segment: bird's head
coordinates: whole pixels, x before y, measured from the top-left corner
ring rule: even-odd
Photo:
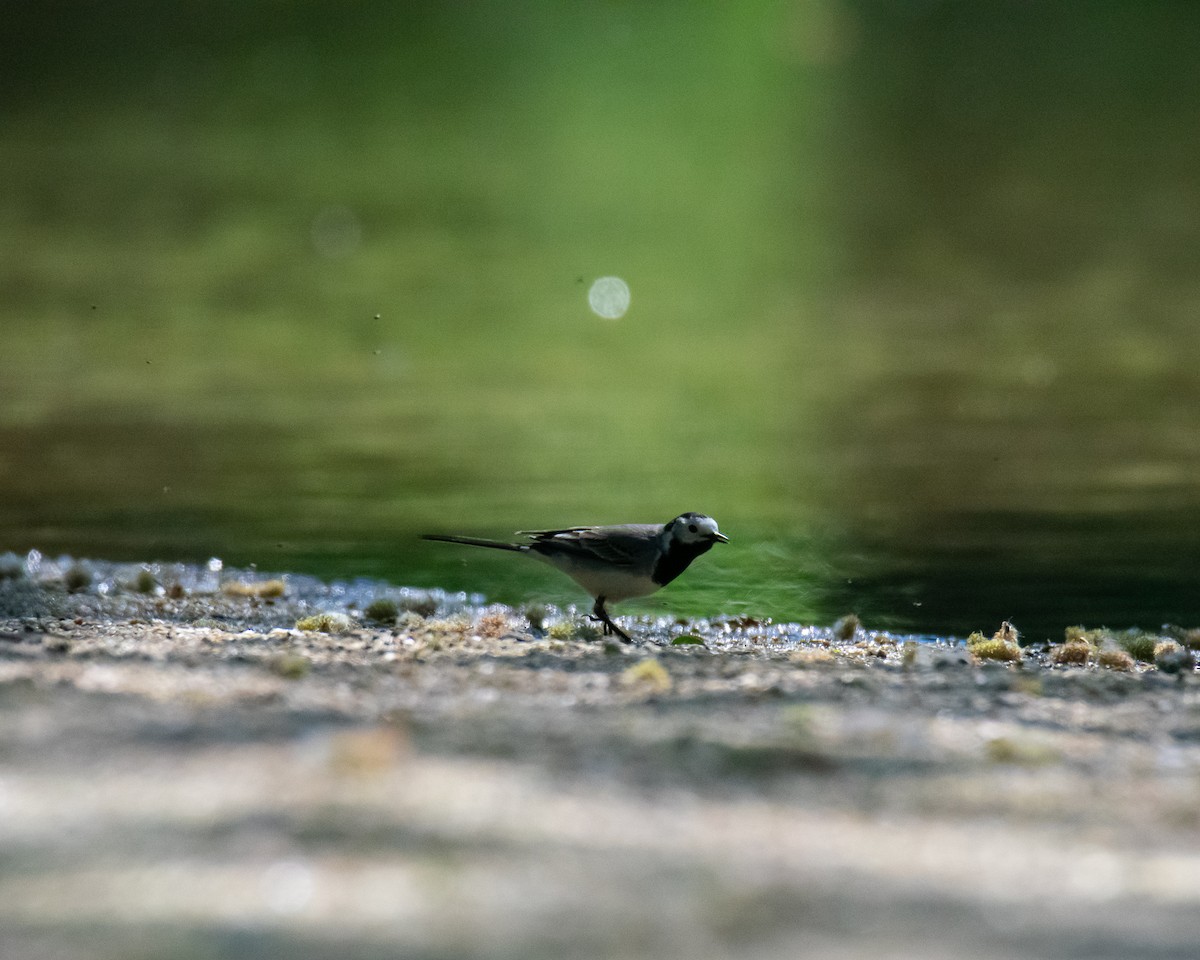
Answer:
[[[685,513],[670,521],[666,526],[667,540],[684,545],[695,547],[702,545],[708,547],[717,542],[728,542],[728,538],[719,531],[716,521],[709,516],[697,513]]]

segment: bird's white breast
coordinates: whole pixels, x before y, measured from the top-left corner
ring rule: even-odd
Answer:
[[[592,564],[576,561],[572,558],[557,556],[552,559],[535,553],[538,558],[560,570],[574,580],[594,598],[603,596],[611,602],[649,595],[661,587],[647,574],[638,574],[615,567],[608,569],[598,569]]]

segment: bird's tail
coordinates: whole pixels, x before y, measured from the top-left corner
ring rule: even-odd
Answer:
[[[526,552],[529,548],[525,545],[490,540],[448,535],[427,534],[420,537],[425,540],[454,543],[520,552]]]

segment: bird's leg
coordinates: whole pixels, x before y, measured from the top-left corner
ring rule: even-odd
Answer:
[[[633,643],[631,637],[627,634],[611,620],[605,608],[605,597],[602,596],[597,598],[593,609],[593,618],[603,624],[603,634],[615,634],[627,642]]]
[[[612,632],[610,622],[604,610],[604,597],[598,597],[595,602],[592,613],[589,618],[594,622],[598,622],[602,623],[602,635],[608,635]]]

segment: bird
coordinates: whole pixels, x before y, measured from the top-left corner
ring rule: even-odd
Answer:
[[[632,639],[609,616],[606,605],[651,594],[675,579],[698,557],[710,550],[715,543],[728,543],[730,539],[721,533],[715,520],[701,513],[686,512],[663,524],[626,524],[515,532],[531,541],[517,543],[453,535],[423,534],[422,539],[518,552],[540,560],[560,570],[585,589],[594,600],[592,618],[603,624],[604,634],[614,633],[629,643]]]

